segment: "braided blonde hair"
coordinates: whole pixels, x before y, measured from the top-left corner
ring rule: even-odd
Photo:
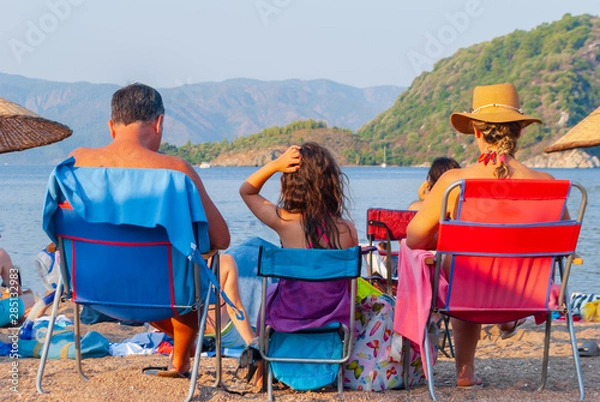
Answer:
[[[505,160],[506,156],[514,156],[517,149],[517,140],[520,134],[521,128],[520,122],[500,123],[491,123],[473,120],[473,126],[482,133],[484,141],[489,144],[497,147],[496,152],[499,158],[499,163],[494,172],[494,176],[498,178],[507,178],[509,175],[509,170]]]

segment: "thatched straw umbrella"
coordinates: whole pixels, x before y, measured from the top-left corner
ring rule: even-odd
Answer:
[[[51,120],[46,119],[14,103],[0,97],[0,153],[23,150],[53,143],[60,141],[68,137],[72,134],[72,130],[65,125]]]
[[[562,137],[552,145],[544,150],[547,153],[562,151],[578,148],[586,148],[600,146],[600,106],[570,130]]]

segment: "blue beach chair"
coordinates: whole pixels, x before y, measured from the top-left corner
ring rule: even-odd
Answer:
[[[70,158],[58,165],[50,176],[44,205],[43,226],[50,239],[58,245],[61,252],[61,279],[56,291],[58,295],[64,289],[63,298],[74,301],[76,361],[79,374],[86,379],[81,367],[79,327],[79,305],[86,305],[118,320],[140,322],[152,322],[185,314],[191,311],[198,311],[199,333],[189,392],[186,400],[190,400],[195,390],[208,308],[202,308],[220,297],[218,282],[218,254],[213,252],[213,272],[208,268],[205,258],[209,253],[208,224],[197,189],[189,177],[181,172],[163,169],[86,168],[74,167],[74,159]],[[56,296],[38,372],[36,385],[39,393],[44,393],[41,384],[60,297]],[[219,331],[217,331],[217,385],[221,376]]]
[[[356,279],[360,274],[362,258],[360,246],[342,250],[300,249],[280,248],[274,245],[260,246],[259,256],[258,275],[263,277],[261,310],[259,316],[259,351],[266,364],[266,375],[269,401],[273,401],[273,377],[299,390],[317,389],[337,381],[338,393],[343,394],[343,365],[349,360],[353,340],[356,290]],[[308,281],[327,281],[345,279],[350,281],[350,298],[348,313],[348,326],[339,322],[334,322],[315,328],[304,329],[292,332],[278,332],[265,323],[268,278]],[[302,311],[302,306],[297,306],[297,311]],[[313,295],[318,298],[318,294]]]

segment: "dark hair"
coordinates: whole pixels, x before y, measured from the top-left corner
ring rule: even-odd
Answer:
[[[460,164],[452,158],[446,157],[439,157],[435,158],[428,172],[427,178],[428,186],[428,190],[431,190],[440,177],[444,173],[448,170],[457,168],[461,168]]]
[[[491,145],[496,145],[498,157],[505,156],[514,156],[517,149],[517,140],[520,134],[522,127],[521,122],[499,123],[491,123],[479,121],[473,121],[473,126],[478,129],[482,133],[484,141]],[[509,176],[509,171],[508,167],[503,160],[505,158],[499,158],[499,164],[493,174],[498,178],[505,178]]]
[[[116,91],[113,95],[111,102],[111,118],[114,123],[120,123],[127,125],[137,121],[144,122],[152,122],[160,115],[165,113],[161,95],[153,88],[140,83],[133,83]]]
[[[330,248],[341,248],[340,232],[336,224],[336,219],[349,215],[346,205],[348,200],[345,194],[345,187],[348,181],[347,176],[343,174],[335,159],[327,149],[314,142],[308,142],[301,145],[300,151],[301,157],[300,167],[297,172],[281,175],[281,191],[277,206],[290,212],[302,214],[301,222],[303,227],[306,241],[312,248],[324,248],[321,244],[324,240]]]

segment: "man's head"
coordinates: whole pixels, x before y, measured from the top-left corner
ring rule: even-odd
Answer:
[[[114,93],[111,103],[111,119],[114,124],[122,124],[126,126],[134,122],[139,122],[150,123],[155,121],[157,117],[165,113],[161,95],[154,89],[146,85],[138,83],[134,83],[120,89]]]

